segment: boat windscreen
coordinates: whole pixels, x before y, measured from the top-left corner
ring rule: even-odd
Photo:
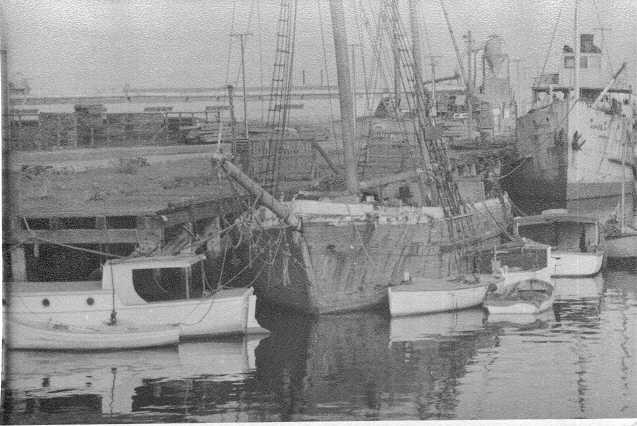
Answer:
[[[133,285],[135,290],[140,297],[147,302],[156,302],[182,300],[202,297],[204,293],[204,279],[203,262],[199,262],[191,266],[183,268],[161,268],[135,269],[132,271]]]

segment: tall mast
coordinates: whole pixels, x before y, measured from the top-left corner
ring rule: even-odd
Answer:
[[[1,138],[3,142],[2,151],[8,150],[10,137],[9,112],[9,87],[8,80],[7,57],[7,44],[5,34],[0,31],[0,74],[1,86],[0,91],[2,94],[2,98],[0,102],[2,105],[2,131]]]
[[[466,82],[467,76],[466,76],[459,48],[456,41],[446,8],[443,0],[440,0],[440,3],[448,28],[452,42],[456,55],[460,71],[460,76],[463,86]]]
[[[344,158],[346,168],[345,179],[348,192],[356,195],[359,187],[358,183],[357,168],[355,157],[355,141],[353,132],[355,124],[355,118],[353,112],[353,104],[351,83],[351,79],[349,70],[348,49],[347,37],[345,27],[345,20],[342,0],[330,0],[330,7],[333,30],[336,63],[339,94],[339,101],[343,142]]]
[[[575,0],[574,17],[574,41],[575,57],[574,76],[573,80],[574,86],[574,96],[573,100],[575,101],[579,98],[580,90],[579,76],[580,70],[580,41],[578,23],[578,10],[579,0]]]
[[[471,31],[468,31],[467,38],[467,59],[468,71],[466,82],[466,94],[467,116],[467,132],[469,142],[472,138],[473,122],[473,113],[472,96],[473,90],[471,73],[472,75],[472,38]]]
[[[243,117],[244,125],[245,139],[249,138],[248,124],[247,113],[247,104],[246,85],[245,62],[245,37],[251,36],[252,33],[247,32],[245,33],[231,33],[230,36],[233,37],[237,37],[240,39],[241,61],[242,78],[243,100]]]
[[[417,0],[409,0],[409,6],[410,24],[412,36],[412,49],[414,58],[414,62],[416,70],[416,89],[422,94],[423,78],[422,80],[423,72],[422,59],[423,57],[421,47],[421,43],[419,29],[419,23],[416,6]]]

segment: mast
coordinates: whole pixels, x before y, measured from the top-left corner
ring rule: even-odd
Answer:
[[[422,78],[423,72],[421,42],[419,30],[419,23],[416,6],[417,0],[409,0],[409,8],[410,24],[412,36],[412,49],[414,58],[414,62],[416,70],[416,89],[422,94],[423,83]]]
[[[10,137],[9,112],[9,93],[7,61],[7,48],[5,34],[0,32],[0,70],[1,86],[0,91],[2,94],[1,105],[2,103],[2,138],[3,144],[2,148],[3,152],[8,150]]]
[[[463,85],[466,84],[466,77],[462,59],[459,48],[456,41],[446,8],[443,0],[440,0],[440,4],[445,18],[452,42],[456,55],[456,56],[460,70],[460,77],[462,81]]]
[[[246,85],[245,62],[245,45],[244,43],[245,37],[252,35],[252,34],[248,32],[246,33],[231,33],[230,36],[233,37],[238,37],[240,40],[241,60],[242,78],[243,100],[243,106],[245,139],[248,139],[249,131],[248,133],[247,114],[247,106]]]
[[[626,179],[625,174],[626,165],[628,160],[627,139],[628,138],[624,138],[621,161],[622,161],[622,176],[621,187],[620,210],[620,228],[621,232],[624,232],[625,226],[625,181]]]
[[[339,101],[343,142],[344,158],[346,168],[345,179],[348,192],[356,195],[359,187],[358,183],[357,168],[355,157],[355,141],[353,132],[355,124],[355,118],[353,114],[353,104],[350,74],[348,64],[348,48],[344,14],[342,0],[330,0],[330,7],[333,29],[336,63],[339,94]]]
[[[473,115],[472,96],[473,90],[471,73],[472,75],[472,38],[471,31],[468,31],[467,36],[467,66],[468,64],[467,73],[468,73],[466,81],[466,92],[467,120],[467,137],[470,142],[472,138],[473,122]]]
[[[580,50],[580,41],[578,25],[578,10],[579,0],[575,0],[574,21],[574,41],[575,57],[574,76],[573,80],[574,86],[574,102],[579,98],[580,92],[579,74],[580,70],[580,58],[581,54]]]

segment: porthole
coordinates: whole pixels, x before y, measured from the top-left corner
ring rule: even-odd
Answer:
[[[44,307],[48,307],[50,305],[50,301],[46,298],[42,300],[42,304]]]
[[[92,306],[94,303],[94,299],[91,297],[87,298],[86,301],[87,305]]]

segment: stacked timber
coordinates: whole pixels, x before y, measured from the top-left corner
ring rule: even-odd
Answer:
[[[102,104],[86,105],[79,105],[75,105],[75,111],[77,127],[77,142],[79,146],[94,146],[96,141],[99,140],[104,139],[106,134],[106,109]]]

